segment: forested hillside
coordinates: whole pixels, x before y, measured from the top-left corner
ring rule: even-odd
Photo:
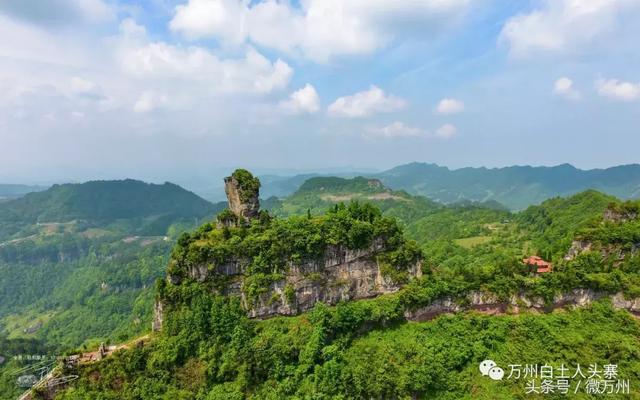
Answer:
[[[123,228],[130,231],[134,229],[143,234],[162,234],[170,224],[178,219],[188,219],[201,218],[215,212],[215,206],[208,202],[174,184],[155,185],[133,180],[122,181],[96,181],[79,184],[55,185],[45,191],[28,194],[20,198],[0,204],[0,240],[9,238],[17,234],[20,230],[32,225],[64,223],[75,221],[90,225],[104,226],[126,220],[130,224]]]
[[[169,254],[180,233],[193,228],[202,220],[211,219],[222,206],[214,205],[175,185],[153,185],[131,180],[121,181],[100,181],[83,184],[61,185],[0,204],[0,297],[0,338],[6,345],[0,348],[0,357],[7,359],[2,367],[11,368],[11,357],[19,354],[58,355],[78,347],[93,348],[103,341],[120,342],[148,331],[151,321],[155,281],[164,275]],[[0,389],[16,394],[15,377],[2,374]]]
[[[594,191],[547,201],[518,214],[472,205],[450,207],[379,187],[373,193],[387,193],[390,197],[370,201],[383,206],[384,213],[413,216],[399,222],[397,235],[415,239],[424,258],[421,277],[406,282],[398,292],[366,300],[340,302],[333,308],[319,302],[309,311],[294,317],[277,317],[264,320],[247,318],[246,294],[235,296],[223,288],[230,282],[218,271],[238,254],[253,254],[240,249],[255,249],[240,289],[260,292],[272,284],[265,277],[288,275],[286,267],[318,256],[315,245],[324,240],[337,244],[354,240],[358,249],[374,239],[357,219],[377,214],[369,205],[361,214],[359,201],[370,194],[371,187],[330,180],[310,184],[306,187],[333,196],[312,204],[306,189],[282,201],[274,212],[297,209],[301,216],[280,220],[263,213],[254,221],[231,226],[208,224],[180,240],[172,256],[186,264],[170,262],[170,279],[159,283],[160,298],[170,301],[165,304],[162,330],[145,346],[117,353],[103,362],[79,367],[80,381],[57,397],[62,399],[119,398],[239,399],[324,398],[429,398],[446,399],[463,398],[506,399],[525,397],[525,380],[490,380],[478,373],[478,364],[489,357],[500,365],[531,363],[561,365],[616,363],[624,379],[639,380],[640,325],[628,311],[628,299],[640,297],[640,202],[624,202]],[[550,272],[540,273],[522,262],[523,257],[539,254],[554,264]],[[588,296],[581,308],[572,308],[572,296]],[[176,265],[186,266],[190,273],[171,278]],[[335,218],[331,213],[353,211],[354,220]],[[348,206],[338,205],[346,192],[354,203]],[[454,316],[440,315],[448,312],[444,304],[461,311]],[[208,266],[204,277],[197,271],[200,264]],[[591,398],[584,391],[571,398]],[[289,296],[285,289],[273,302]],[[476,313],[462,311],[477,304]],[[629,398],[625,391],[611,398]],[[297,232],[307,232],[295,240]]]

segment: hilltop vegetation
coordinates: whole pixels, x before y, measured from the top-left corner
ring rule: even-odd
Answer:
[[[548,200],[537,206],[533,206],[518,215],[517,221],[530,232],[535,247],[541,255],[549,258],[558,253],[566,252],[574,238],[571,233],[586,227],[595,225],[603,219],[603,214],[609,205],[620,204],[616,198],[591,190],[566,198],[555,198]]]
[[[606,300],[585,309],[538,316],[532,315],[493,317],[470,314],[441,317],[426,323],[407,323],[405,313],[447,297],[463,303],[468,293],[481,291],[505,300],[518,293],[541,297],[548,305],[557,295],[579,288],[637,297],[640,293],[640,255],[638,251],[638,202],[622,202],[592,190],[566,199],[554,199],[515,215],[504,211],[474,206],[448,207],[406,196],[407,201],[385,199],[386,212],[410,215],[401,208],[423,204],[418,221],[405,223],[427,258],[423,277],[407,284],[400,292],[368,300],[341,303],[331,308],[318,302],[312,311],[295,317],[278,317],[263,321],[248,319],[239,298],[213,294],[208,286],[188,280],[177,286],[160,283],[159,292],[170,301],[162,331],[150,346],[124,352],[102,363],[81,369],[81,381],[62,395],[63,399],[115,398],[255,399],[308,398],[464,398],[507,399],[524,397],[524,381],[494,382],[477,373],[478,362],[489,357],[502,365],[513,363],[616,363],[630,381],[640,378],[640,368],[637,364],[640,326],[626,311],[614,311]],[[179,241],[173,258],[199,261],[239,253],[252,255],[253,263],[246,279],[285,271],[282,260],[299,261],[318,254],[315,244],[338,240],[358,247],[360,232],[374,232],[376,224],[397,226],[370,205],[333,206],[325,199],[318,209],[309,209],[300,216],[282,220],[266,217],[245,227],[216,229],[211,223]],[[554,263],[554,273],[536,275],[520,261],[524,255],[545,252]],[[571,259],[564,258],[574,239],[592,240],[595,246]],[[615,243],[621,251],[614,258],[600,252],[599,244]],[[473,245],[461,245],[460,238],[487,238]],[[290,203],[309,198],[295,195],[281,202],[284,209]],[[602,240],[602,232],[618,232]]]
[[[638,365],[639,325],[626,312],[613,310],[606,300],[586,309],[538,316],[531,315],[492,317],[470,314],[444,316],[427,323],[407,323],[405,313],[447,297],[464,304],[467,295],[478,290],[505,299],[524,293],[550,304],[555,296],[579,288],[640,297],[640,202],[624,202],[592,190],[567,198],[555,198],[516,214],[490,204],[467,203],[447,206],[419,196],[391,190],[370,178],[311,180],[290,197],[271,202],[271,214],[262,212],[255,220],[221,228],[213,218],[192,233],[179,236],[167,272],[182,279],[179,286],[160,280],[155,292],[168,300],[162,332],[147,346],[124,351],[100,363],[80,368],[80,380],[58,398],[67,399],[117,399],[166,398],[189,399],[374,398],[409,397],[451,399],[475,394],[473,398],[508,399],[524,395],[523,381],[496,383],[478,375],[477,364],[488,357],[502,364],[532,362],[617,363],[630,381],[640,378]],[[60,350],[84,344],[95,347],[98,339],[124,340],[148,330],[154,294],[149,282],[164,274],[172,241],[159,240],[143,246],[144,237],[127,243],[113,231],[99,240],[93,236],[74,262],[53,259],[31,266],[17,255],[37,254],[44,242],[35,242],[32,250],[8,248],[28,243],[10,244],[4,254],[13,254],[13,263],[0,266],[19,285],[0,299],[12,313],[1,321],[14,346],[54,344]],[[311,311],[295,317],[278,317],[263,321],[249,319],[240,299],[219,294],[228,282],[221,279],[200,283],[184,277],[189,265],[210,264],[210,270],[241,255],[249,260],[243,290],[249,300],[287,273],[289,263],[316,258],[328,244],[342,243],[351,248],[365,247],[380,234],[392,243],[386,264],[399,268],[420,253],[424,258],[422,278],[408,282],[401,291],[373,299],[339,303],[335,308],[318,303]],[[553,273],[537,275],[520,260],[535,253],[554,263]],[[75,227],[37,237],[80,240]],[[564,259],[576,240],[590,244],[569,259]],[[45,323],[35,334],[25,335],[22,330],[40,319]],[[169,228],[170,238],[176,238],[185,226]],[[18,342],[35,337],[43,341]]]
[[[214,271],[219,267],[245,259],[247,264],[243,266],[245,278],[241,289],[250,301],[266,291],[270,284],[282,280],[292,264],[299,264],[322,258],[329,246],[342,246],[348,249],[369,249],[377,240],[384,244],[384,252],[378,255],[380,262],[389,267],[385,271],[395,279],[406,282],[406,269],[421,256],[416,244],[404,238],[401,230],[394,219],[382,216],[381,212],[371,205],[352,202],[347,207],[343,204],[337,205],[322,216],[294,216],[287,219],[272,219],[264,212],[261,217],[247,225],[217,229],[210,223],[204,225],[191,235],[185,233],[180,238],[173,252],[168,272],[172,279],[182,281],[187,279],[187,270],[197,265],[207,265],[208,270]],[[227,276],[220,276],[211,283],[219,291],[228,281]]]

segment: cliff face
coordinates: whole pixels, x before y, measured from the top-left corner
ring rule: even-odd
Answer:
[[[569,306],[584,307],[602,298],[610,298],[614,308],[627,310],[635,315],[640,315],[640,299],[626,299],[622,292],[613,295],[588,289],[576,289],[567,293],[556,295],[551,303],[547,303],[540,297],[529,297],[522,294],[512,296],[506,301],[500,300],[494,295],[481,292],[473,292],[466,296],[462,301],[450,298],[442,298],[425,307],[405,312],[405,316],[407,320],[420,322],[430,320],[442,314],[450,314],[472,310],[487,314],[516,314],[523,311],[536,312],[549,312],[555,309]]]
[[[221,279],[228,282],[222,294],[240,297],[243,307],[250,318],[266,318],[278,315],[296,315],[312,308],[318,301],[332,306],[341,301],[364,299],[397,291],[402,287],[402,283],[394,281],[383,272],[384,268],[377,257],[386,251],[384,240],[376,240],[371,246],[365,249],[352,250],[342,246],[333,245],[327,247],[323,257],[300,263],[290,263],[288,271],[281,280],[271,283],[265,291],[257,296],[249,297],[244,289],[247,272],[248,260],[239,258],[212,268],[210,264],[203,263],[192,265],[187,268],[187,278],[202,283]],[[152,327],[155,332],[161,330],[163,319],[163,304],[161,299],[156,302]],[[408,269],[407,274],[408,280],[422,276],[422,260],[416,260]],[[170,274],[167,279],[172,284],[180,284],[182,280]]]
[[[385,243],[380,239],[365,249],[352,250],[341,246],[329,246],[321,258],[301,263],[290,263],[287,274],[281,280],[271,283],[266,291],[252,298],[248,297],[243,289],[247,260],[236,260],[219,266],[211,272],[206,265],[202,264],[191,267],[188,271],[189,278],[202,282],[212,279],[219,279],[221,274],[231,279],[224,294],[240,296],[244,307],[251,318],[263,318],[278,315],[295,315],[310,309],[319,301],[332,306],[341,301],[369,298],[399,290],[401,286],[383,273],[383,267],[377,260],[377,256],[385,251]],[[408,274],[410,278],[421,276],[421,261],[416,261],[409,269]]]

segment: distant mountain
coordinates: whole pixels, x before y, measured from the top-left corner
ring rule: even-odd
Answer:
[[[120,181],[93,181],[80,184],[71,184],[55,185],[45,191],[30,193],[18,199],[0,203],[0,237],[10,235],[18,231],[21,227],[32,224],[55,223],[63,223],[77,220],[103,226],[121,220],[136,220],[136,224],[152,226],[153,233],[160,232],[170,224],[180,219],[192,219],[211,216],[221,209],[222,205],[215,205],[174,184],[168,183],[157,185],[129,179]]]
[[[20,197],[28,193],[42,191],[48,188],[44,186],[38,186],[15,184],[0,184],[0,200],[10,199]]]
[[[441,210],[446,207],[422,196],[413,196],[404,191],[394,191],[386,187],[379,179],[359,177],[352,178],[328,177],[314,177],[305,181],[296,192],[282,199],[269,198],[261,203],[263,207],[278,216],[300,215],[309,212],[314,215],[321,214],[338,203],[347,203],[354,201],[373,203],[382,210],[384,214],[398,218],[404,224],[410,224],[424,216]]]
[[[580,170],[568,164],[564,164],[552,167],[515,166],[502,168],[464,168],[452,170],[435,164],[410,163],[370,176],[378,178],[390,188],[398,190],[402,189],[414,194],[420,194],[445,203],[454,203],[462,200],[481,201],[496,201],[514,210],[519,210],[553,197],[569,195],[590,189],[596,189],[623,199],[640,198],[640,165],[636,164],[620,166],[604,169]]]
[[[293,193],[308,179],[319,175],[316,174],[299,174],[301,175],[289,176],[267,175],[259,176],[261,183],[261,196],[266,199],[273,196],[278,197],[284,197]]]
[[[380,193],[390,191],[377,179],[370,179],[359,176],[351,179],[336,177],[316,177],[306,180],[299,188],[296,193],[297,194],[316,192],[322,193],[327,192],[331,192],[332,194],[351,193],[365,194],[368,193]]]

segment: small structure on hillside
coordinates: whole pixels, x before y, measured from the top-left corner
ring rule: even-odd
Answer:
[[[552,272],[552,263],[546,261],[538,256],[531,256],[524,259],[523,263],[527,265],[536,267],[536,273],[540,274],[541,273],[545,273]]]

